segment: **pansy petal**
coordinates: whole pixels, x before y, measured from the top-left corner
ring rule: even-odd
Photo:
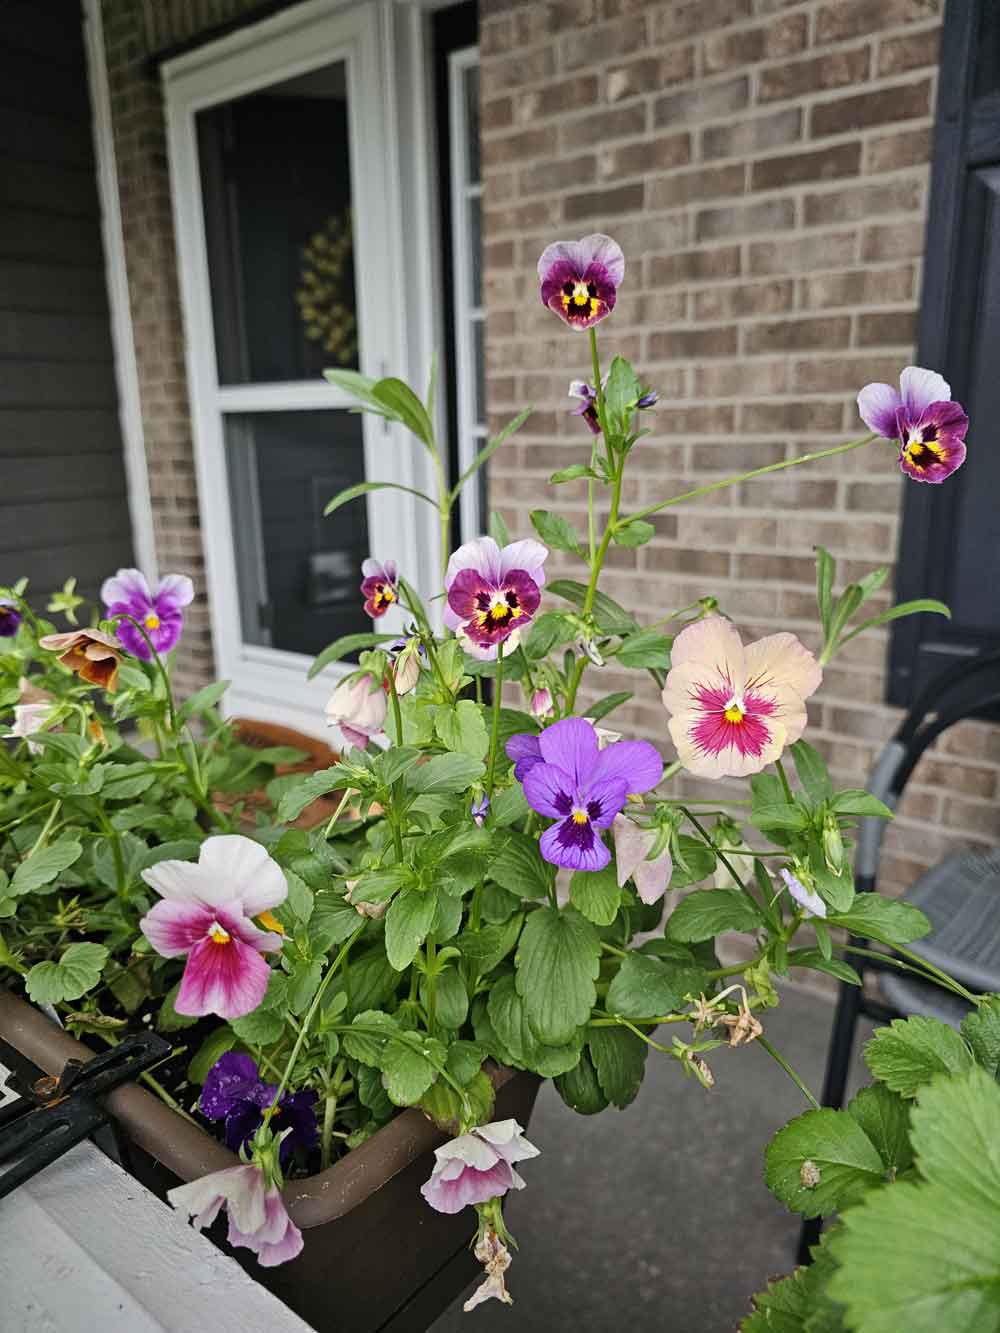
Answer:
[[[543,731],[540,737],[540,746],[543,759],[549,764],[554,764],[572,777],[576,787],[580,786],[588,780],[597,761],[599,748],[593,725],[581,718],[568,718],[560,721]]]
[[[484,536],[466,542],[453,553],[448,562],[445,578],[445,588],[449,590],[456,575],[463,569],[475,570],[494,581],[499,580],[500,570],[500,548],[492,537]]]
[[[669,851],[665,851],[653,861],[643,860],[634,872],[633,879],[639,898],[645,905],[649,906],[661,900],[669,887],[673,865]]]
[[[165,899],[181,902],[196,902],[216,906],[232,900],[233,894],[228,882],[206,870],[201,864],[176,860],[163,860],[141,872],[141,878]]]
[[[194,902],[163,899],[155,904],[139,923],[140,930],[161,957],[177,957],[188,953],[199,941],[203,940],[214,919],[214,913],[211,907]]]
[[[549,828],[542,834],[539,845],[542,856],[552,864],[573,870],[592,871],[601,870],[611,862],[610,853],[597,832],[590,824],[577,825],[570,819],[563,819]]]
[[[663,775],[663,761],[654,746],[646,740],[618,741],[600,751],[594,770],[594,780],[620,778],[626,782],[628,794],[640,794],[651,790],[657,786]]]
[[[621,285],[624,278],[625,268],[624,254],[619,244],[610,237],[600,232],[583,238],[577,245],[578,261],[584,272],[593,265],[599,265],[604,268],[611,282],[617,287]]]
[[[281,903],[287,898],[288,888],[284,873],[262,845],[250,838],[240,835],[216,835],[206,839],[200,848],[199,867],[229,885],[228,898],[240,898],[248,915],[255,916]]]
[[[715,615],[689,624],[675,637],[671,650],[672,667],[694,662],[704,666],[721,678],[726,679],[734,690],[741,689],[745,670],[744,652],[740,636],[734,625],[724,617]]]
[[[169,574],[161,579],[153,596],[153,601],[157,611],[161,615],[175,614],[194,600],[194,586],[192,581],[187,575]]]
[[[745,647],[746,689],[751,690],[759,686],[778,684],[791,687],[802,700],[809,698],[820,686],[822,679],[822,670],[813,654],[792,633],[780,633],[763,638]]]
[[[951,389],[949,384],[939,373],[916,366],[907,366],[900,374],[900,393],[902,404],[911,420],[919,418],[932,403],[951,400]]]
[[[551,818],[561,818],[571,811],[574,787],[572,775],[559,766],[543,762],[533,763],[523,776],[522,781],[525,797],[531,807],[539,813]]]
[[[122,568],[117,571],[115,575],[105,580],[100,589],[101,600],[109,607],[115,604],[122,604],[138,617],[152,605],[152,597],[146,578],[137,568]]]
[[[174,1005],[178,1013],[194,1016],[213,1014],[227,1020],[244,1016],[258,1007],[266,992],[271,969],[258,950],[233,936],[228,942],[220,944],[211,939],[202,940],[191,949]]]
[[[705,718],[703,711],[693,709],[675,714],[669,720],[668,727],[680,761],[686,770],[694,775],[714,779],[727,776],[742,777],[761,771],[781,755],[787,735],[783,720],[770,718],[759,747],[740,749],[735,743],[706,747],[702,728]]]
[[[624,815],[619,813],[613,821],[613,833],[618,887],[623,887],[646,856],[652,846],[656,836],[653,831],[642,829]]]
[[[500,567],[501,577],[513,570],[524,570],[539,587],[544,585],[545,580],[544,563],[549,554],[548,549],[540,542],[530,539],[525,539],[510,544],[504,547],[500,554]]]
[[[260,1082],[257,1064],[250,1055],[228,1050],[217,1060],[206,1076],[198,1102],[199,1110],[210,1119],[222,1119],[232,1111],[236,1103],[243,1100],[256,1089]]]
[[[894,439],[897,435],[897,412],[901,405],[900,393],[892,386],[886,383],[874,382],[865,386],[857,395],[857,403],[860,416],[869,429],[889,439]]]
[[[587,783],[585,791],[581,794],[591,822],[595,828],[610,828],[616,814],[620,812],[626,803],[628,794],[628,778],[616,775],[593,779]]]

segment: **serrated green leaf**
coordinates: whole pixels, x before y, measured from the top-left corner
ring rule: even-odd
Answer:
[[[479,1071],[463,1085],[464,1099],[446,1082],[440,1078],[419,1098],[419,1106],[443,1132],[456,1137],[468,1115],[477,1124],[487,1123],[492,1119],[495,1096],[493,1085],[485,1072]]]
[[[628,953],[610,984],[605,1002],[607,1012],[631,1019],[645,1019],[666,1015],[686,1006],[685,996],[699,994],[708,982],[701,968],[633,951]]]
[[[489,863],[489,876],[506,890],[520,898],[534,899],[544,897],[548,894],[552,871],[541,856],[536,840],[515,830],[508,830],[496,854]]]
[[[714,850],[698,839],[686,834],[682,834],[678,837],[675,849],[673,869],[670,882],[670,889],[680,889],[703,881],[713,874],[716,867],[716,855]]]
[[[415,1038],[413,1042],[401,1039],[390,1039],[386,1044],[382,1057],[383,1084],[390,1099],[395,1106],[408,1106],[418,1102],[437,1078],[436,1062],[444,1062],[445,1048],[432,1037],[406,1034]]]
[[[559,515],[540,509],[534,509],[529,514],[531,522],[542,541],[551,548],[582,555],[578,535],[568,522]]]
[[[878,1029],[864,1048],[864,1059],[874,1077],[905,1098],[911,1098],[938,1073],[957,1075],[968,1071],[975,1064],[971,1053],[960,1035],[943,1022],[920,1016],[894,1020],[888,1027]]]
[[[57,961],[48,960],[36,964],[28,970],[25,979],[26,991],[35,1004],[54,1004],[78,999],[98,983],[104,965],[110,953],[105,946],[89,942],[78,942],[68,946]]]
[[[526,1016],[540,1042],[557,1046],[570,1042],[578,1029],[587,1021],[596,998],[595,982],[599,971],[601,949],[600,940],[593,926],[572,909],[561,910],[545,906],[530,912],[522,931],[516,955],[516,990],[524,1001]]]
[[[826,763],[815,749],[805,741],[800,740],[791,745],[790,750],[797,775],[808,796],[817,804],[831,796],[833,789]]]
[[[640,627],[633,616],[610,598],[598,592],[593,601],[593,613],[595,621],[600,629],[609,634],[627,634],[638,631]],[[585,603],[588,591],[586,585],[573,580],[557,579],[546,584],[546,590],[549,594],[563,598],[581,609]]]
[[[656,527],[646,520],[638,519],[622,520],[620,526],[616,526],[612,532],[612,537],[615,544],[628,548],[637,548],[649,542],[656,535]]]
[[[762,925],[762,915],[740,891],[725,889],[703,889],[691,893],[678,905],[668,922],[667,934],[674,940],[687,943],[710,939],[726,930],[751,931]]]
[[[324,965],[321,959],[311,961],[302,961],[296,964],[288,979],[287,993],[289,1011],[296,1016],[304,1014],[313,1000],[321,979]]]
[[[448,750],[469,755],[478,760],[485,758],[489,748],[489,735],[481,706],[472,700],[461,700],[451,708],[441,707],[435,714],[435,729],[439,738]]]
[[[983,997],[979,1006],[967,1014],[961,1025],[961,1033],[970,1046],[975,1060],[994,1077],[1000,1079],[1000,995],[994,994]]]
[[[446,967],[436,977],[436,997],[435,1020],[437,1024],[449,1029],[458,1030],[463,1026],[468,1015],[469,1001],[465,983],[456,969],[452,967]],[[420,997],[425,1009],[429,1011],[429,990],[427,976],[422,976],[420,984]]]
[[[401,972],[409,967],[431,928],[434,919],[437,903],[437,893],[433,891],[422,891],[415,889],[406,889],[397,895],[390,905],[385,918],[385,947],[387,959],[396,971]]]
[[[582,1051],[584,1028],[575,1028],[564,1044],[544,1044],[540,1042],[528,1018],[525,1000],[517,991],[514,975],[508,973],[496,982],[490,992],[487,1004],[488,1018],[505,1058],[517,1067],[531,1070],[543,1077],[557,1077],[575,1066]]]
[[[314,678],[327,666],[354,652],[375,647],[398,637],[397,635],[369,632],[363,632],[339,637],[331,643],[315,657],[307,674],[309,679]]]
[[[475,968],[479,975],[485,975],[495,967],[509,954],[516,944],[523,922],[523,914],[517,913],[505,922],[486,926],[477,931],[468,930],[457,939],[456,944],[465,959]]]
[[[912,1164],[913,1156],[909,1138],[909,1105],[898,1095],[882,1084],[876,1084],[860,1089],[846,1109],[862,1128],[878,1152],[886,1172],[893,1177],[904,1171]]]
[[[646,629],[623,638],[620,648],[615,655],[617,660],[621,665],[632,668],[653,668],[668,669],[670,664],[670,651],[672,640],[657,630]]]
[[[582,478],[596,478],[596,473],[588,466],[584,464],[575,464],[551,474],[548,483],[556,485]]]
[[[646,1042],[624,1027],[593,1027],[589,1030],[588,1045],[601,1089],[610,1102],[621,1110],[634,1101],[642,1082],[649,1048]]]
[[[482,778],[485,770],[482,761],[458,752],[433,756],[426,764],[416,766],[406,773],[406,784],[408,789],[419,794],[448,794],[465,792],[475,782]]]
[[[363,925],[363,919],[352,904],[347,902],[342,894],[328,889],[315,893],[308,931],[311,947],[317,953],[325,953],[335,946],[342,944]]]
[[[587,919],[599,926],[607,926],[613,922],[619,910],[622,894],[617,882],[616,866],[612,863],[602,870],[593,872],[577,871],[572,875],[570,883],[570,897],[573,904]]]
[[[492,802],[491,811],[495,825],[500,828],[505,828],[530,814],[530,809],[520,784],[515,784],[509,788],[494,794]]]
[[[291,781],[282,788],[277,807],[277,818],[284,823],[292,822],[315,800],[335,790],[344,789],[351,784],[352,774],[343,766],[335,765],[329,768],[304,775],[289,775]]]
[[[750,820],[753,825],[761,831],[780,830],[800,831],[806,828],[809,821],[807,813],[798,805],[783,801],[773,804],[759,804],[755,801],[751,808]]]
[[[14,898],[32,892],[56,880],[59,875],[75,863],[82,854],[82,844],[71,837],[65,837],[36,851],[18,864],[8,886],[5,890],[5,896]]]
[[[775,1196],[791,1210],[807,1218],[824,1216],[858,1202],[871,1189],[884,1184],[884,1167],[878,1151],[856,1119],[846,1111],[823,1108],[804,1113],[781,1128],[766,1150],[765,1181]]]
[[[533,622],[523,643],[524,654],[532,661],[541,661],[557,646],[570,641],[578,633],[565,613],[554,611],[548,611],[537,617]]]
[[[260,1007],[250,1013],[230,1021],[231,1028],[241,1042],[252,1047],[268,1046],[278,1040],[284,1029],[284,1020],[281,1013],[273,1009]]]

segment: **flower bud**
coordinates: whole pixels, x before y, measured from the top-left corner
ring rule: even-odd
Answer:
[[[366,748],[370,739],[382,732],[387,710],[387,698],[380,679],[368,671],[347,678],[336,688],[325,708],[328,725],[339,727],[347,744],[362,750]]]
[[[414,689],[418,681],[422,666],[421,658],[423,651],[418,639],[411,639],[403,642],[403,646],[396,656],[390,668],[392,672],[397,695],[402,696]]]
[[[550,690],[545,686],[534,691],[531,698],[530,707],[531,714],[537,719],[541,719],[551,716],[554,710],[553,700]]]
[[[845,851],[841,833],[836,815],[831,811],[827,811],[824,817],[822,840],[825,860],[828,867],[833,873],[839,875],[844,868],[845,858]]]

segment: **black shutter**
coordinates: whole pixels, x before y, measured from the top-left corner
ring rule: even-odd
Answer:
[[[923,292],[920,318],[918,364],[942,372],[970,416],[967,461],[960,471],[942,485],[907,484],[896,588],[899,600],[923,596],[937,597],[951,606],[953,620],[927,615],[901,620],[893,628],[890,658],[889,700],[905,707],[928,680],[956,660],[1000,647],[1000,4],[995,0],[948,0],[944,22]]]

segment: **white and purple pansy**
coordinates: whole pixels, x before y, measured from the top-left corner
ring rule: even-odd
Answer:
[[[295,1258],[303,1248],[301,1232],[288,1217],[278,1184],[267,1182],[259,1166],[252,1164],[241,1164],[218,1171],[167,1191],[167,1199],[172,1205],[190,1216],[196,1228],[201,1229],[211,1225],[224,1206],[227,1210],[229,1219],[228,1244],[252,1249],[262,1267],[272,1267]]]
[[[151,591],[144,575],[137,569],[119,569],[115,575],[104,582],[100,591],[108,616],[128,616],[141,625],[157,653],[168,653],[176,645],[183,628],[183,608],[193,601],[194,591],[191,579],[182,575],[166,575],[158,584],[155,591]],[[152,656],[149,645],[140,630],[127,619],[121,619],[116,628],[118,639],[131,654],[148,661]]]
[[[538,1156],[540,1151],[525,1138],[521,1127],[513,1118],[476,1127],[435,1150],[435,1163],[431,1176],[420,1188],[424,1198],[439,1213],[453,1214],[468,1206],[487,1202],[504,1195],[511,1189],[523,1189],[525,1183],[512,1164]]]
[[[649,791],[661,781],[664,766],[656,749],[647,741],[621,741],[600,749],[594,725],[582,718],[567,718],[552,725],[537,738],[541,761],[531,763],[521,780],[527,802],[536,812],[557,821],[542,834],[539,845],[542,856],[552,864],[576,870],[597,871],[610,863],[610,853],[599,833],[609,828],[630,797]]]
[[[899,390],[886,383],[871,383],[862,388],[857,400],[860,415],[872,431],[900,444],[899,464],[902,471],[919,482],[940,483],[960,467],[966,456],[965,437],[969,422],[963,407],[951,399],[950,385],[939,373],[910,365],[901,372]]]
[[[480,537],[464,544],[449,559],[445,577],[447,602],[444,612],[444,623],[466,641],[465,645],[472,654],[483,659],[495,659],[498,645],[529,624],[538,608],[545,579],[544,563],[550,552],[540,543],[530,539],[511,543],[501,549],[492,537]]]
[[[625,264],[623,252],[617,242],[603,234],[592,234],[578,241],[555,242],[546,248],[538,261],[538,271],[542,302],[574,329],[589,329],[612,312],[616,303],[617,291],[624,278]]]
[[[373,619],[381,617],[398,601],[398,572],[395,562],[390,560],[383,563],[368,557],[362,564],[363,580],[359,588],[364,598],[364,610]]]

